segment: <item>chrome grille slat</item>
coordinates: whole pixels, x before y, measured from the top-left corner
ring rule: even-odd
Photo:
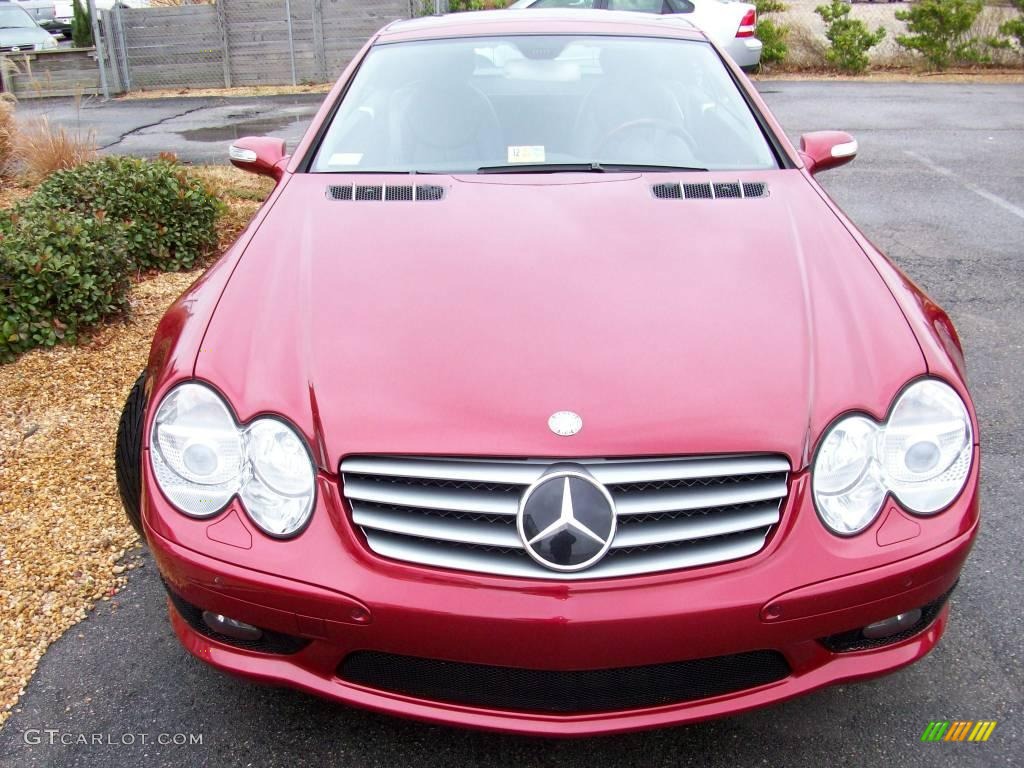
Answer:
[[[367,529],[366,536],[371,549],[382,556],[427,566],[484,573],[505,576],[559,580],[599,579],[635,575],[707,565],[750,556],[761,549],[769,528],[738,535],[699,546],[686,546],[676,549],[657,549],[633,555],[626,554],[611,556],[585,571],[566,573],[549,571],[533,562],[525,553],[493,553],[485,550],[466,548],[427,539],[398,536]]]
[[[786,494],[786,478],[762,480],[739,484],[659,490],[632,494],[618,494],[613,490],[612,494],[615,499],[617,512],[620,516],[646,513],[702,509],[754,502],[780,498]]]
[[[358,456],[345,459],[341,465],[345,494],[352,509],[354,523],[362,529],[370,549],[380,555],[423,565],[507,576],[558,580],[606,578],[698,566],[749,556],[760,550],[773,526],[779,522],[781,505],[788,491],[789,462],[783,457],[770,454],[682,458],[604,459],[454,459],[430,457]],[[555,463],[582,466],[608,488],[614,499],[620,523],[606,559],[581,572],[565,573],[548,570],[528,557],[514,523],[522,494]]]
[[[353,457],[343,460],[342,469],[343,473],[449,480],[484,483],[532,484],[555,460],[527,460],[519,461],[448,459],[444,460],[398,457]],[[788,472],[789,464],[784,458],[776,456],[741,456],[665,460],[661,459],[595,460],[589,459],[565,461],[585,466],[597,480],[607,485],[778,472]]]
[[[750,530],[769,527],[779,521],[778,503],[747,509],[736,510],[718,514],[650,522],[643,525],[629,526],[618,530],[612,544],[614,549],[662,544],[706,538]]]
[[[354,522],[361,527],[416,537],[486,546],[513,548],[522,548],[522,542],[514,525],[498,525],[474,520],[452,519],[427,515],[420,515],[370,508],[357,502],[352,505]]]
[[[353,479],[346,482],[345,489],[346,495],[351,499],[404,506],[456,511],[466,511],[515,516],[518,509],[518,498],[507,494],[492,494],[480,491],[430,487],[421,487],[400,485],[361,479]]]

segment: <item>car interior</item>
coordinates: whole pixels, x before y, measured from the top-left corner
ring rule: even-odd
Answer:
[[[703,42],[641,38],[588,38],[553,36],[526,36],[515,38],[481,38],[382,45],[370,52],[345,96],[318,150],[311,170],[323,172],[438,172],[465,173],[508,164],[562,164],[657,165],[706,169],[778,167],[774,156],[749,107],[714,50]]]

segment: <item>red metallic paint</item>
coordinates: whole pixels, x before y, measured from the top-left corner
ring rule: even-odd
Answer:
[[[856,155],[856,142],[850,134],[842,131],[819,131],[802,135],[800,139],[800,153],[808,172],[814,174],[838,167],[852,161]]]
[[[288,159],[285,142],[281,139],[269,137],[244,137],[236,140],[232,144],[232,148],[251,151],[255,154],[255,159],[251,161],[244,161],[231,157],[230,162],[236,167],[260,175],[268,176],[278,181],[284,174]]]
[[[144,445],[143,517],[147,538],[163,576],[186,600],[244,621],[314,640],[297,656],[277,657],[235,649],[198,636],[171,610],[174,628],[187,649],[220,669],[365,707],[429,721],[543,735],[581,736],[695,721],[750,709],[835,683],[878,675],[915,661],[933,648],[945,628],[948,607],[930,628],[909,640],[873,651],[831,654],[816,639],[908,611],[940,596],[955,582],[978,529],[978,452],[964,494],[947,510],[930,518],[906,515],[890,500],[872,527],[852,538],[827,533],[812,507],[808,466],[821,433],[838,414],[859,409],[881,420],[906,382],[927,373],[945,378],[967,401],[959,341],[947,317],[861,235],[815,182],[745,76],[728,65],[779,141],[792,170],[700,175],[700,180],[764,180],[769,198],[717,202],[655,200],[648,187],[665,177],[644,174],[431,177],[449,191],[443,203],[345,205],[327,200],[323,189],[337,177],[299,173],[297,167],[362,53],[328,97],[269,199],[235,246],[175,304],[159,325],[147,371],[151,406],[175,384],[195,376],[222,391],[243,423],[262,413],[284,414],[306,436],[318,465],[318,502],[308,529],[293,540],[271,540],[252,525],[236,500],[214,520],[192,520],[173,510],[156,487]],[[425,568],[381,558],[368,550],[344,503],[337,464],[352,453],[578,457],[764,452],[786,454],[794,470],[781,521],[760,553],[740,561],[641,577],[572,582],[518,579]],[[767,648],[785,653],[794,674],[777,684],[686,704],[579,717],[496,711],[418,700],[343,683],[333,673],[348,651],[359,649],[536,669],[591,669],[667,662]],[[627,26],[573,14],[563,20],[516,14],[401,26],[369,42],[529,30],[695,36],[682,26],[637,21]],[[583,413],[587,428],[568,441],[547,431],[547,415],[566,406]],[[914,536],[889,534],[894,516],[920,528]]]

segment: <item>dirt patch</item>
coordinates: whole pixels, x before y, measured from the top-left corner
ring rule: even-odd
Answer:
[[[255,97],[312,93],[327,93],[334,83],[323,84],[305,84],[297,86],[263,86],[224,88],[190,88],[160,89],[140,91],[134,91],[119,95],[117,99],[131,100],[161,98],[175,98],[184,96],[193,97],[243,97],[250,96]]]

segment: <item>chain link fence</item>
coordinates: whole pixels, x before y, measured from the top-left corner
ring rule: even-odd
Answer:
[[[332,82],[372,34],[392,20],[434,11],[433,0],[337,0],[219,0],[214,4],[135,8],[117,6],[101,14],[101,35],[108,81],[111,92],[169,88],[203,88]]]

